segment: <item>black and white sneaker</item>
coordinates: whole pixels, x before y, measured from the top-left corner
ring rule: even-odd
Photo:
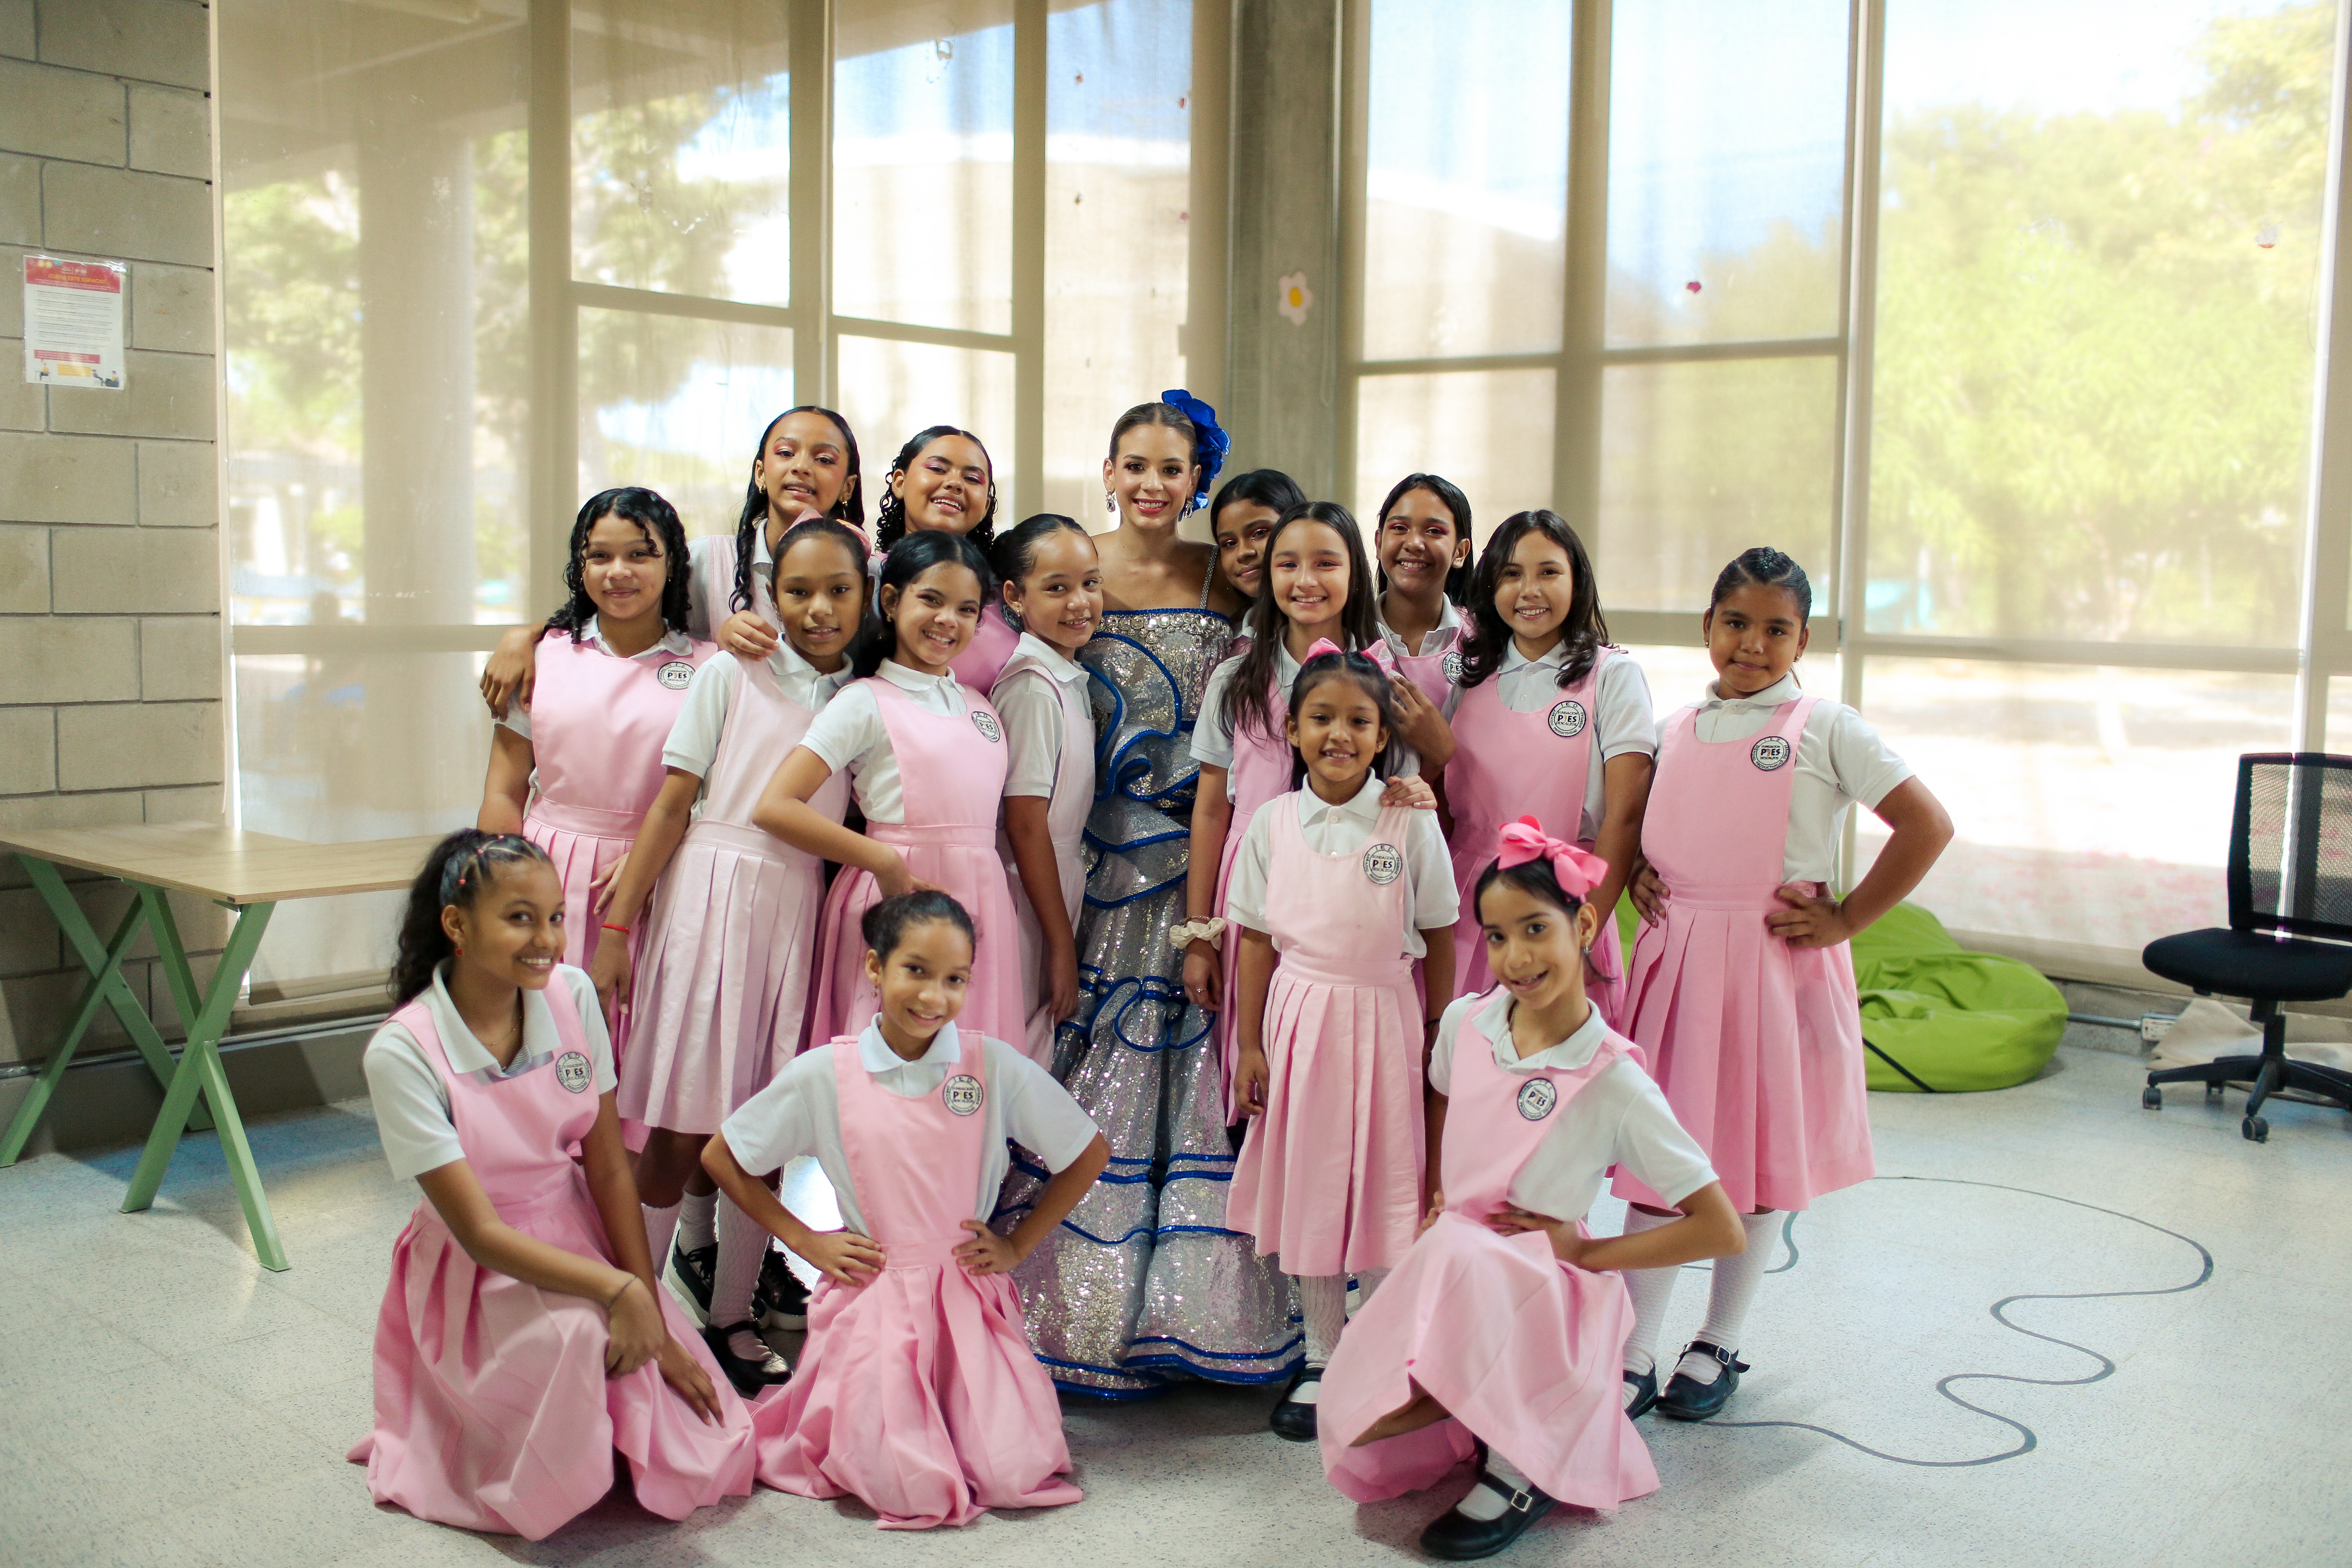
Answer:
[[[715,1244],[689,1251],[683,1248],[682,1244],[674,1244],[668,1271],[695,1320],[707,1327],[713,1288],[717,1247]]]
[[[1278,1437],[1296,1442],[1316,1442],[1318,1436],[1316,1396],[1319,1394],[1319,1384],[1324,1370],[1320,1365],[1302,1365],[1285,1386],[1281,1399],[1274,1406],[1269,1418],[1269,1427]],[[1298,1396],[1303,1393],[1309,1396],[1303,1400]]]
[[[792,1374],[790,1365],[770,1347],[759,1341],[751,1321],[724,1327],[706,1326],[701,1332],[708,1349],[740,1397],[755,1398],[763,1389],[788,1382]],[[736,1354],[730,1342],[730,1337],[739,1333],[749,1335],[757,1346],[757,1354],[748,1357]]]
[[[753,1297],[753,1319],[765,1329],[799,1332],[806,1328],[807,1288],[790,1266],[787,1254],[772,1246],[764,1254]]]

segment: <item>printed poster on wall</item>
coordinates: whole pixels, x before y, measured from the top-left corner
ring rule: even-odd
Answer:
[[[24,260],[25,379],[27,383],[121,390],[125,384],[123,304],[127,266],[122,262],[71,260],[26,254]]]

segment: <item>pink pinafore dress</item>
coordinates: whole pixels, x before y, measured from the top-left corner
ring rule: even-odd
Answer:
[[[851,1037],[833,1041],[841,1132],[858,1213],[887,1257],[884,1271],[852,1289],[824,1279],[812,1295],[803,1357],[782,1394],[755,1408],[759,1480],[783,1491],[823,1500],[851,1494],[877,1511],[884,1530],[968,1524],[985,1509],[1055,1506],[1077,1501],[1055,1391],[1029,1346],[1018,1290],[1009,1274],[968,1275],[952,1250],[970,1238],[987,1130],[985,1044],[976,1032],[964,1032],[962,1056],[939,1087],[919,1099],[897,1096],[873,1081]]]
[[[428,1201],[421,1201],[397,1241],[374,1339],[374,1429],[348,1456],[365,1466],[372,1496],[436,1522],[541,1540],[603,1499],[613,1486],[614,1450],[628,1458],[639,1503],[672,1521],[724,1497],[749,1495],[754,1456],[750,1415],[675,1302],[656,1289],[665,1322],[712,1381],[723,1421],[709,1426],[668,1387],[653,1362],[623,1377],[606,1376],[607,1315],[599,1302],[543,1289],[474,1263]],[[417,1040],[443,1079],[467,1162],[504,1223],[542,1242],[609,1263],[615,1261],[581,1169],[570,1156],[598,1114],[591,1059],[565,980],[559,975],[545,992],[561,1043],[555,1055],[510,1078],[454,1072],[424,1002],[413,1002],[394,1016]]]
[[[590,909],[593,879],[626,852],[666,778],[661,754],[696,668],[716,650],[709,642],[693,641],[685,656],[626,659],[608,653],[592,637],[574,644],[569,632],[552,631],[541,639],[530,712],[535,795],[524,816],[523,836],[548,852],[565,890],[566,963],[585,969],[602,934],[599,918]]]
[[[629,1048],[621,1060],[616,1104],[624,1117],[678,1131],[710,1134],[801,1048],[824,889],[823,862],[751,825],[751,812],[776,770],[805,735],[815,713],[784,694],[766,660],[740,661],[698,817],[688,828],[642,922],[645,946],[634,984]],[[842,820],[848,796],[848,779],[836,773],[806,803],[833,822]]]
[[[1277,683],[1270,694],[1265,731],[1237,725],[1231,738],[1234,756],[1226,776],[1230,817],[1221,850],[1213,906],[1217,915],[1224,915],[1234,867],[1243,837],[1256,811],[1268,801],[1293,789],[1296,752],[1286,738],[1288,690]],[[1239,937],[1230,929],[1222,941],[1221,956],[1223,1006],[1215,1025],[1225,1091],[1228,1126],[1243,1120],[1234,1087],[1239,1055],[1237,1023],[1231,1002],[1238,981]],[[1383,641],[1376,641],[1362,651],[1393,675],[1397,673],[1393,655]]]
[[[1744,741],[1706,743],[1696,738],[1697,709],[1685,709],[1667,725],[1643,821],[1643,847],[1668,890],[1664,920],[1641,929],[1628,969],[1624,1031],[1642,1046],[1678,1121],[1705,1151],[1736,1208],[1794,1209],[1874,1174],[1856,986],[1849,946],[1796,948],[1769,932],[1765,917],[1779,909],[1796,758],[1813,697],[1783,703],[1763,732]],[[1616,1195],[1660,1208],[1668,1205],[1622,1171],[1612,1186]]]
[[[985,699],[1019,645],[1020,633],[1006,621],[1000,605],[992,604],[984,607],[970,644],[949,666],[961,686]]]
[[[1266,1109],[1249,1128],[1228,1192],[1227,1225],[1255,1238],[1260,1254],[1277,1254],[1285,1273],[1311,1277],[1395,1266],[1413,1242],[1425,1154],[1420,1015],[1402,936],[1410,912],[1403,868],[1410,810],[1383,807],[1366,840],[1342,854],[1318,854],[1306,842],[1295,795],[1284,795],[1263,807],[1273,814],[1265,919],[1280,955],[1267,994],[1261,1037],[1268,1066]]]
[[[1081,915],[1086,876],[1082,834],[1093,804],[1096,732],[1087,684],[1063,682],[1033,658],[1022,658],[1010,662],[997,678],[998,685],[1016,679],[1045,683],[1055,695],[1063,720],[1063,734],[1047,818],[1066,915],[1075,930]],[[1009,837],[1003,837],[999,850],[1010,872],[1020,933],[1026,1030],[1018,1042],[1032,1059],[1051,1068],[1058,1019],[1051,1015],[1046,949],[1039,921],[1023,887]]]
[[[1562,1106],[1634,1047],[1612,1033],[1582,1068],[1512,1074],[1498,1065],[1473,1015],[1463,1021],[1455,1040],[1440,1168],[1446,1207],[1371,1300],[1350,1321],[1322,1379],[1318,1437],[1328,1479],[1360,1503],[1433,1485],[1482,1439],[1558,1500],[1602,1511],[1657,1489],[1658,1479],[1644,1444],[1622,1412],[1622,1356],[1634,1317],[1620,1274],[1583,1269],[1557,1259],[1544,1233],[1501,1236],[1484,1222],[1508,1204],[1511,1181],[1540,1145]],[[1448,1410],[1451,1419],[1358,1448],[1348,1446],[1379,1419],[1408,1403],[1416,1384]],[[1595,1178],[1610,1152],[1595,1151]]]
[[[1445,773],[1447,799],[1454,821],[1453,861],[1463,913],[1454,939],[1457,995],[1477,994],[1493,986],[1474,894],[1479,876],[1496,857],[1496,833],[1506,824],[1532,814],[1552,836],[1575,841],[1591,852],[1594,843],[1580,837],[1591,773],[1600,765],[1597,721],[1600,672],[1615,650],[1603,647],[1585,673],[1536,712],[1514,712],[1503,702],[1496,676],[1462,692],[1452,724],[1458,749]],[[1618,1026],[1624,973],[1614,910],[1609,910],[1589,953],[1588,995],[1611,1027]]]
[[[1424,637],[1421,654],[1407,654],[1391,646],[1388,650],[1398,672],[1411,680],[1433,705],[1442,707],[1453,684],[1454,672],[1459,668],[1459,658],[1448,658],[1457,650],[1463,628],[1457,626],[1433,631]]]
[[[1019,932],[1007,869],[998,848],[998,822],[1009,762],[1000,718],[983,697],[965,691],[966,713],[944,716],[923,708],[878,675],[862,682],[872,689],[898,767],[906,822],[867,824],[866,836],[902,853],[915,879],[946,890],[971,915],[976,935],[973,970],[961,1015],[970,1031],[1013,1042],[1024,1039],[1026,1026]],[[817,984],[808,1037],[812,1040],[860,1034],[878,1008],[877,995],[866,977],[861,918],[880,898],[874,876],[860,868],[843,868],[824,899]]]

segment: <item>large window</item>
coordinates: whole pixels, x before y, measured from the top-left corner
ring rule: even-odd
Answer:
[[[613,484],[649,484],[675,501],[694,536],[734,527],[755,442],[772,416],[802,400],[841,408],[860,437],[869,506],[901,441],[931,423],[971,427],[990,446],[1007,517],[1045,507],[1099,518],[1101,441],[1118,410],[1186,381],[1194,303],[1192,0],[534,0],[529,7],[221,0],[219,20],[238,813],[246,826],[314,840],[422,833],[472,818],[489,736],[474,682],[502,626],[555,608],[571,517],[583,496]],[[323,906],[270,933],[256,977],[290,986],[382,973],[395,901],[387,895]],[[1221,310],[1222,279],[1201,278],[1208,310]]]
[[[1354,501],[1369,509],[1403,472],[1429,468],[1464,484],[1484,532],[1515,509],[1549,504],[1586,533],[1615,633],[1643,656],[1662,709],[1691,700],[1707,675],[1693,617],[1722,563],[1765,542],[1798,555],[1817,586],[1807,684],[1861,705],[1951,806],[1961,836],[1919,895],[1954,927],[2008,947],[2128,967],[2149,937],[2220,920],[2233,759],[2242,751],[2324,742],[2344,605],[2328,605],[2313,648],[2296,647],[2311,522],[2311,405],[2337,22],[2336,0],[1648,0],[1548,6],[1489,0],[1439,14],[1399,0],[1358,0],[1349,11],[1349,334],[1341,380]],[[2335,519],[2317,536],[2341,583],[2349,522]],[[1884,837],[1864,816],[1847,868],[1858,876]]]

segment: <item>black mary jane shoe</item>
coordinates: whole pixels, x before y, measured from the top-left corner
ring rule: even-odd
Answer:
[[[1419,1541],[1421,1550],[1431,1556],[1448,1561],[1467,1561],[1486,1558],[1502,1551],[1555,1506],[1556,1500],[1536,1488],[1517,1489],[1499,1480],[1482,1466],[1474,1483],[1490,1488],[1506,1500],[1506,1510],[1495,1519],[1481,1521],[1469,1518],[1456,1507],[1426,1527]]]
[[[784,1252],[771,1247],[764,1254],[753,1298],[753,1319],[766,1329],[791,1331],[805,1331],[808,1289],[791,1268]]]
[[[1324,1369],[1317,1366],[1302,1366],[1289,1380],[1269,1417],[1269,1428],[1278,1436],[1293,1442],[1315,1442],[1318,1436],[1317,1406],[1314,1403],[1298,1401],[1296,1396],[1301,1387],[1311,1384],[1318,1388]]]
[[[1629,1371],[1623,1373],[1623,1381],[1633,1389],[1633,1398],[1624,1405],[1624,1414],[1629,1421],[1648,1414],[1659,1402],[1659,1392],[1656,1373],[1654,1367],[1649,1371],[1637,1374]]]
[[[730,1335],[738,1331],[752,1331],[756,1338],[755,1327],[749,1320],[734,1325],[706,1327],[701,1332],[709,1351],[741,1398],[756,1398],[764,1389],[788,1382],[792,1374],[789,1363],[762,1343],[762,1354],[756,1358],[736,1356],[728,1342]]]
[[[1698,1421],[1718,1415],[1738,1385],[1738,1374],[1749,1369],[1730,1352],[1706,1341],[1692,1341],[1684,1354],[1696,1353],[1716,1359],[1722,1370],[1712,1383],[1702,1384],[1677,1371],[1660,1395],[1655,1405],[1660,1415],[1677,1420]]]
[[[669,1261],[670,1273],[684,1294],[697,1320],[707,1326],[713,1286],[717,1248],[715,1244],[689,1251],[675,1243]]]

